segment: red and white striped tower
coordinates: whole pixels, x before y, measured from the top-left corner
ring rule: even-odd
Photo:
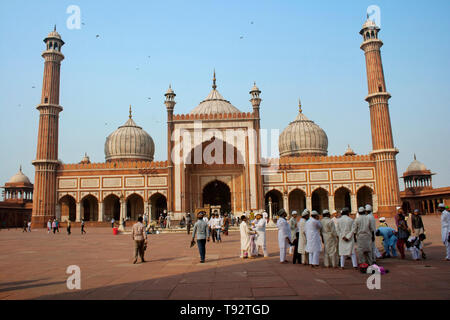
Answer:
[[[399,151],[394,146],[388,101],[391,96],[386,90],[385,82],[380,49],[384,43],[377,38],[380,29],[373,21],[368,18],[360,32],[364,40],[360,48],[365,52],[368,86],[368,95],[365,100],[369,103],[370,113],[373,149],[371,155],[376,159],[376,179],[377,185],[378,211],[379,215],[390,216],[394,215],[396,211],[395,207],[401,205],[396,160],[396,155]]]
[[[41,227],[45,226],[48,219],[55,217],[56,203],[56,172],[58,165],[58,132],[59,114],[63,109],[59,104],[60,78],[60,66],[64,56],[61,52],[61,48],[64,44],[64,42],[56,31],[56,27],[44,40],[46,48],[42,55],[45,60],[41,102],[37,107],[40,113],[36,159],[32,163],[35,167],[35,178],[32,217],[32,226]]]

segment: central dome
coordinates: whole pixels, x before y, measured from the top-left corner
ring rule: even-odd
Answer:
[[[312,121],[307,118],[302,112],[300,100],[299,102],[299,113],[295,120],[289,124],[289,125],[281,134],[279,138],[279,149],[280,157],[291,156],[326,156],[328,153],[328,139],[325,131]]]
[[[140,160],[153,161],[154,157],[155,146],[153,140],[150,135],[135,123],[132,118],[131,111],[131,105],[130,107],[130,115],[128,121],[107,137],[105,144],[105,157],[106,161],[121,160]]]
[[[217,91],[215,72],[214,73],[213,85],[212,87],[213,89],[206,98],[206,99],[202,101],[199,105],[190,112],[190,114],[223,114],[236,113],[240,113],[240,110],[233,106],[229,101],[225,100],[223,96]]]

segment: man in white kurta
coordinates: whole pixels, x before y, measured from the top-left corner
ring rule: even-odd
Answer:
[[[348,216],[350,211],[348,208],[343,208],[341,213],[341,217],[337,221],[337,226],[336,231],[338,235],[339,241],[339,247],[340,265],[341,269],[344,269],[345,261],[348,256],[351,256],[352,264],[355,269],[358,266],[357,261],[355,248],[354,241],[354,237],[352,231],[354,220]]]
[[[446,247],[446,256],[444,260],[449,261],[450,261],[450,243],[449,239],[450,235],[450,213],[449,211],[445,209],[445,205],[442,203],[438,205],[438,211],[441,212],[441,231],[442,241],[443,243]]]
[[[329,210],[323,210],[323,217],[321,221],[322,227],[322,235],[324,246],[324,267],[330,267],[336,268],[337,257],[337,249],[338,239],[334,222],[330,217],[330,213]]]
[[[297,211],[292,211],[291,218],[289,219],[289,223],[291,235],[291,242],[295,242],[294,241],[296,237],[296,233],[298,232],[297,225]],[[294,248],[294,247],[292,244],[289,249],[289,254],[293,254]]]
[[[364,209],[365,209],[366,213],[370,219],[372,224],[373,229],[376,230],[376,220],[373,213],[372,208],[373,207],[369,204],[367,204]],[[382,256],[377,247],[376,246],[376,242],[375,239],[372,243],[372,253],[373,261],[376,262],[377,257],[378,259],[382,257]]]
[[[310,213],[308,209],[305,209],[302,214],[302,217],[298,223],[299,234],[298,245],[298,252],[301,256],[301,264],[305,264],[304,265],[308,264],[308,254],[306,251],[306,245],[307,241],[306,238],[305,227],[306,223],[310,217]]]
[[[251,240],[250,236],[255,233],[254,232],[250,230],[249,226],[247,224],[247,218],[244,214],[241,218],[240,230],[241,244],[241,251],[240,258],[244,258],[248,256],[250,258],[252,258],[251,252],[250,250]]]
[[[261,248],[265,257],[268,257],[268,254],[266,244],[266,226],[267,222],[266,220],[261,213],[257,213],[256,218],[255,229],[257,234],[256,239],[257,254],[259,255],[259,249]]]
[[[352,229],[352,234],[356,235],[357,249],[358,259],[359,263],[367,263],[370,267],[374,262],[372,252],[372,243],[375,236],[374,234],[375,230],[373,226],[369,216],[365,212],[364,208],[360,208],[359,216],[355,220]]]
[[[278,233],[278,238],[280,253],[280,263],[289,263],[286,259],[286,252],[287,248],[289,248],[291,244],[291,234],[289,225],[287,221],[286,220],[287,213],[282,209],[281,211],[280,209],[279,217],[277,221]]]
[[[320,254],[322,247],[322,240],[321,235],[322,225],[319,220],[319,216],[318,212],[313,210],[311,213],[311,218],[306,222],[305,227],[305,232],[307,240],[305,251],[309,253],[309,262],[312,267],[319,267],[319,262]]]

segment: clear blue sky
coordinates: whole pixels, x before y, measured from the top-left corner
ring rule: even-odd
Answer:
[[[381,8],[381,38],[385,43],[382,54],[388,91],[392,94],[390,108],[395,144],[399,149],[398,168],[400,176],[412,160],[414,154],[434,172],[434,186],[448,186],[450,178],[450,122],[450,40],[449,1],[255,1],[74,1],[0,1],[0,106],[1,110],[0,125],[0,184],[6,182],[22,165],[25,173],[34,181],[34,168],[31,163],[35,156],[39,112],[34,108],[40,101],[43,71],[43,39],[56,25],[65,42],[61,81],[61,104],[64,109],[60,116],[59,157],[66,163],[79,162],[85,151],[96,162],[104,162],[104,139],[127,120],[129,104],[133,104],[135,121],[151,134],[156,144],[156,160],[166,160],[166,115],[163,96],[170,82],[177,95],[176,113],[187,113],[209,94],[213,67],[217,70],[218,88],[222,95],[242,111],[251,111],[248,92],[255,80],[262,92],[262,127],[284,129],[297,115],[297,99],[301,96],[304,113],[328,133],[330,155],[343,154],[349,143],[357,154],[368,154],[372,148],[368,104],[364,101],[367,91],[364,55],[359,48],[362,41],[359,33],[369,5],[376,4]],[[83,24],[81,30],[66,29],[67,7],[73,4],[79,5]]]

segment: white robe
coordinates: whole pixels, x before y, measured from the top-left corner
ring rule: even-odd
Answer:
[[[449,212],[446,210],[444,210],[441,215],[441,230],[442,242],[446,245],[448,245],[448,238],[450,230],[450,212]]]
[[[372,235],[374,231],[372,223],[370,217],[367,215],[360,215],[354,222],[352,231],[356,236],[358,250],[362,252],[372,252]]]
[[[322,225],[320,221],[313,218],[311,218],[306,222],[305,227],[305,231],[307,240],[306,247],[306,252],[310,253],[314,253],[321,252],[322,247],[321,234]]]
[[[290,228],[288,223],[284,218],[280,217],[277,222],[278,232],[278,237],[279,245],[280,249],[285,248],[288,246],[286,239],[287,237],[291,242],[291,235]]]
[[[336,230],[339,238],[339,256],[348,256],[353,253],[354,245],[354,239],[352,231],[354,220],[346,215],[342,215],[337,222],[337,226]],[[348,241],[343,240],[344,237],[350,240]]]
[[[337,252],[337,235],[334,222],[330,218],[326,217],[324,217],[321,222],[322,226],[322,233],[324,244],[324,248],[325,254],[330,255],[328,256],[333,256],[338,253]]]
[[[245,221],[242,221],[240,225],[241,246],[241,251],[249,251],[251,243],[251,237],[250,239],[251,231]]]
[[[256,246],[261,246],[264,248],[266,245],[266,227],[267,221],[263,218],[262,217],[255,225],[255,229],[257,233],[256,242]]]
[[[307,253],[306,252],[305,250],[307,241],[305,231],[305,225],[307,221],[306,219],[302,218],[301,219],[298,223],[299,235],[298,249],[298,253],[303,254]]]

